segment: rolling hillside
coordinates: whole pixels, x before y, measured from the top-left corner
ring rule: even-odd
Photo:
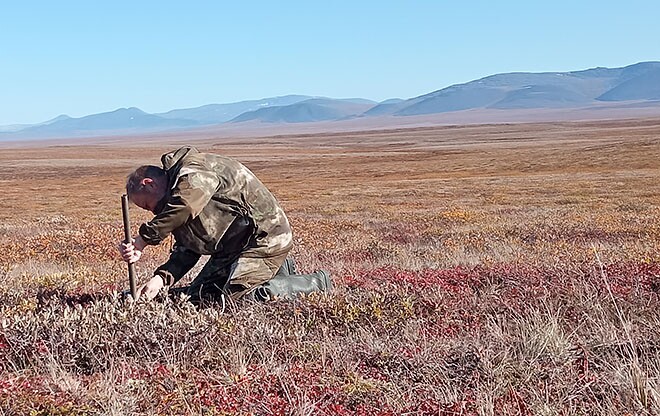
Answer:
[[[319,121],[338,120],[357,115],[362,113],[377,104],[372,101],[360,99],[346,99],[342,100],[324,99],[311,99],[286,106],[262,108],[258,110],[244,113],[230,121],[235,122],[240,122],[256,120],[263,122],[275,123],[280,122],[291,123],[314,122]]]
[[[507,114],[533,111],[537,114],[545,113],[560,120],[567,111],[579,110],[583,112],[593,110],[616,117],[616,109],[626,108],[625,117],[635,116],[634,108],[660,108],[660,62],[643,62],[620,68],[595,68],[581,71],[533,73],[519,72],[493,75],[462,84],[453,85],[410,99],[390,99],[378,103],[363,98],[341,99],[300,95],[290,95],[222,104],[211,104],[193,108],[178,109],[156,114],[149,114],[133,107],[77,118],[62,116],[34,125],[18,125],[0,126],[0,140],[28,138],[93,136],[199,128],[230,123],[246,122],[279,124],[325,122],[372,119],[376,121],[394,117],[419,116],[471,111],[471,120],[478,122],[478,112],[490,114],[486,120],[508,120]],[[493,118],[494,113],[502,115]]]

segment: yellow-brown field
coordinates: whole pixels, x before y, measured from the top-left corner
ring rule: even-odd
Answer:
[[[618,121],[442,127],[245,139],[209,138],[187,143],[185,137],[146,142],[137,138],[76,145],[38,143],[0,147],[0,178],[5,209],[0,212],[0,269],[4,276],[0,294],[0,414],[140,414],[273,414],[490,415],[655,414],[660,410],[658,300],[660,281],[660,119]],[[115,293],[127,288],[126,267],[114,248],[122,236],[120,202],[125,176],[138,164],[158,164],[160,155],[183,144],[237,158],[254,171],[279,199],[293,224],[296,244],[293,254],[302,272],[324,267],[333,273],[336,289],[330,296],[312,296],[292,302],[249,304],[224,312],[212,307],[199,310],[182,301],[123,303]],[[142,281],[167,255],[169,243],[148,252],[137,266]],[[149,216],[132,206],[133,230]]]

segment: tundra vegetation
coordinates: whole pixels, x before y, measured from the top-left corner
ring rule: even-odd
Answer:
[[[244,304],[224,311],[213,305],[199,309],[178,298],[148,303],[123,302],[117,292],[127,288],[126,267],[114,248],[123,235],[120,202],[125,175],[136,165],[157,161],[160,154],[186,142],[185,136],[157,141],[133,139],[68,144],[54,142],[5,145],[0,151],[0,174],[4,207],[0,214],[0,414],[59,415],[590,415],[658,414],[660,406],[660,166],[660,120],[438,127],[245,139],[197,138],[193,145],[240,159],[254,171],[278,197],[293,223],[296,246],[293,253],[302,272],[324,267],[333,272],[335,293],[264,304]],[[146,253],[136,270],[143,281],[167,255],[169,242]],[[132,207],[133,229],[149,216]]]

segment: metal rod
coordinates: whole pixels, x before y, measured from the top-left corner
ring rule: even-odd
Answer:
[[[130,243],[132,239],[130,230],[129,211],[128,197],[125,193],[121,198],[124,232],[125,239],[124,240],[125,243]],[[132,295],[134,300],[137,300],[137,295],[135,265],[132,263],[128,263],[128,273],[130,289]]]

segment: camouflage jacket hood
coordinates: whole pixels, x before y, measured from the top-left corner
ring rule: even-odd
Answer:
[[[241,255],[260,257],[280,254],[289,250],[292,243],[292,236],[287,217],[273,195],[249,169],[234,159],[214,154],[200,152],[193,147],[187,146],[162,155],[161,162],[168,175],[168,190],[165,198],[159,205],[154,218],[140,227],[140,235],[149,244],[158,244],[170,234],[174,235],[177,244],[198,255],[209,255],[226,257],[228,261]]]
[[[197,149],[191,146],[185,146],[171,152],[165,154],[161,156],[161,162],[164,169],[169,172],[176,166],[180,167],[183,158],[190,154],[198,154],[199,152]]]

